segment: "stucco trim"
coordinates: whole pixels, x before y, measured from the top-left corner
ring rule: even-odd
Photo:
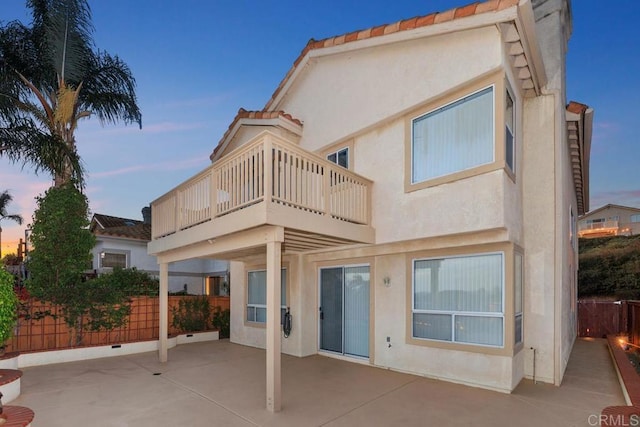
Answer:
[[[243,284],[245,291],[245,296],[243,306],[243,322],[245,327],[262,329],[266,329],[266,323],[247,321],[248,290],[248,273],[252,271],[266,271],[267,265],[263,260],[262,262],[246,263],[244,265],[244,275]],[[290,298],[292,282],[291,278],[289,261],[281,261],[281,268],[287,271],[285,288],[287,305],[290,306],[291,302]],[[279,328],[283,328],[281,324]]]
[[[422,251],[407,253],[405,258],[406,266],[406,325],[405,344],[410,345],[439,348],[448,350],[461,351],[511,357],[514,353],[514,344],[513,340],[515,319],[514,308],[514,244],[510,242],[492,243]],[[503,347],[497,347],[485,346],[477,344],[467,344],[425,339],[413,338],[412,333],[412,313],[413,275],[413,261],[417,259],[458,256],[484,254],[485,253],[503,253],[504,274],[503,317],[504,321],[503,340]]]
[[[358,257],[354,258],[337,259],[329,261],[314,262],[315,280],[315,288],[317,296],[315,323],[317,326],[317,347],[318,353],[331,357],[342,358],[346,360],[360,360],[371,365],[375,365],[375,302],[375,284],[376,280],[375,269],[375,257]],[[340,355],[328,352],[321,351],[320,346],[320,326],[318,312],[319,314],[320,296],[320,270],[324,268],[358,266],[369,265],[369,358],[362,358],[346,355]]]
[[[504,126],[504,98],[506,77],[504,70],[501,68],[496,71],[479,77],[465,84],[452,89],[420,106],[410,111],[404,115],[405,128],[404,149],[404,189],[406,193],[460,180],[501,169],[506,171],[509,169],[506,163],[505,136],[502,130]],[[420,182],[412,183],[412,126],[413,120],[475,92],[493,86],[494,108],[494,150],[492,162]]]

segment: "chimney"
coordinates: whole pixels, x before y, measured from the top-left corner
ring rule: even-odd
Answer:
[[[145,206],[142,210],[143,222],[146,224],[151,224],[151,209],[149,206]]]

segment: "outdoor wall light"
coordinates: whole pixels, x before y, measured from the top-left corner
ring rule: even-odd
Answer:
[[[387,276],[386,275],[383,279],[383,284],[387,287],[389,288],[391,285],[391,281],[389,277]]]
[[[103,251],[101,252],[100,253],[100,258],[103,259],[105,258],[105,252]]]

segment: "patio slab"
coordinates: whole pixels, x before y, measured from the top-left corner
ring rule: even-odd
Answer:
[[[589,426],[589,415],[598,415],[605,406],[624,405],[624,399],[604,340],[578,339],[574,347],[561,387],[524,380],[511,395],[391,371],[319,356],[300,358],[282,355],[283,411],[272,415],[265,408],[265,350],[233,344],[226,340],[182,345],[170,350],[168,364],[159,364],[156,352],[77,362],[26,368],[22,380],[22,395],[11,404],[31,407],[36,413],[32,426],[216,426],[350,426],[359,425],[376,426],[411,425],[484,426],[507,425],[536,426]]]

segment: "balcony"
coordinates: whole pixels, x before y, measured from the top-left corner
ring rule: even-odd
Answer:
[[[371,181],[301,148],[295,144],[270,132],[265,131],[156,200],[152,202],[152,240],[149,244],[149,253],[157,254],[178,249],[200,242],[212,242],[216,239],[265,225],[282,227],[284,231],[284,251],[299,252],[337,245],[374,242],[374,231],[371,225]]]
[[[619,222],[611,220],[610,221],[598,222],[586,224],[580,224],[578,233],[579,237],[583,237],[590,238],[597,237],[614,236],[620,234]]]

